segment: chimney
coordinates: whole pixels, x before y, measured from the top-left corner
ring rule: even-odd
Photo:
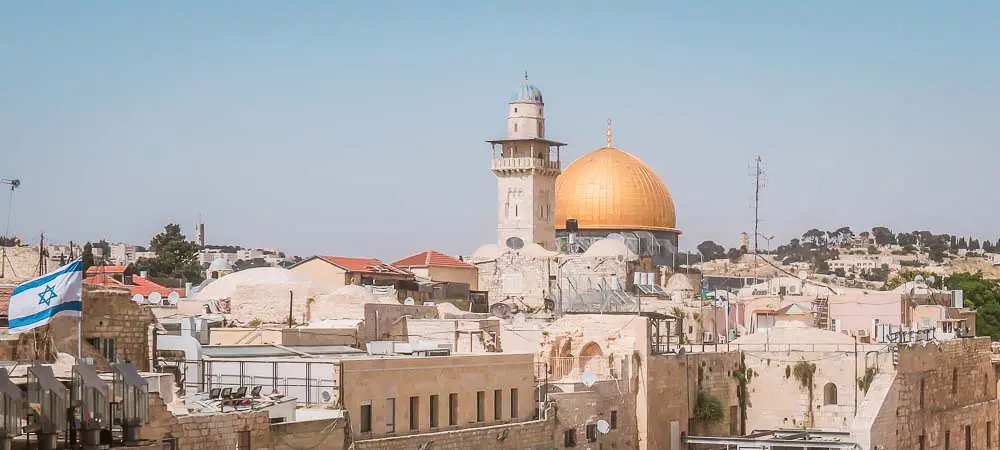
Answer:
[[[148,277],[148,271],[140,271],[140,272],[139,276],[144,279],[147,279]]]

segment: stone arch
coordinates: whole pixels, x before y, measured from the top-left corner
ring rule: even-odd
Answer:
[[[838,393],[837,386],[833,383],[827,383],[824,387],[824,405],[838,405]]]
[[[549,365],[550,381],[558,380],[569,374],[573,368],[573,356],[571,351],[572,345],[572,339],[567,336],[558,336],[555,340],[550,350],[549,361]]]
[[[604,361],[603,356],[603,351],[597,343],[591,341],[583,345],[580,350],[578,360],[580,374],[588,370],[601,374],[605,372],[601,367]]]

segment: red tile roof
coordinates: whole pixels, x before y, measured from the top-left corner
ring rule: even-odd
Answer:
[[[176,292],[183,297],[184,293],[183,289],[168,288],[133,274],[132,279],[133,285],[126,285],[111,277],[110,274],[99,274],[84,279],[85,284],[121,287],[129,290],[133,295],[140,294],[147,297],[154,292],[158,292],[161,296],[165,298],[172,292]]]
[[[120,274],[125,272],[128,266],[92,266],[87,269],[86,274],[88,276],[92,275],[105,274]]]
[[[358,258],[330,256],[317,256],[328,262],[351,272],[374,274],[412,275],[409,272],[393,265],[385,263],[375,258]]]
[[[393,265],[405,268],[416,267],[444,267],[467,268],[476,268],[473,265],[434,250],[428,250],[423,252],[404,258],[393,263]]]

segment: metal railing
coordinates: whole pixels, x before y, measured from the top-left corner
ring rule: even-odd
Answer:
[[[779,343],[758,343],[746,344],[724,343],[683,343],[671,342],[658,345],[651,345],[652,354],[678,354],[682,348],[685,353],[724,352],[734,351],[755,352],[767,351],[806,352],[848,352],[861,351],[874,346],[885,348],[888,344],[882,343],[835,344],[823,343],[795,343],[791,344]]]
[[[558,170],[561,164],[557,161],[551,161],[539,158],[525,157],[520,157],[516,158],[494,158],[491,162],[491,170],[518,169],[553,169]]]
[[[234,391],[240,387],[245,387],[249,390],[256,386],[261,386],[263,393],[296,398],[300,404],[315,405],[337,405],[340,401],[340,365],[333,362],[241,360],[226,359],[228,360],[176,361],[168,361],[161,364],[160,371],[176,374],[186,396],[191,397],[210,392],[214,388],[232,388]]]

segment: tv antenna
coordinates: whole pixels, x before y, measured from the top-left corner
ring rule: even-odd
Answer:
[[[5,178],[0,179],[0,183],[10,186],[10,191],[8,205],[8,211],[6,223],[3,236],[2,237],[4,241],[0,242],[2,249],[2,255],[0,255],[0,278],[4,278],[6,265],[10,263],[13,273],[13,266],[6,254],[7,240],[10,239],[9,234],[10,224],[12,215],[12,211],[14,192],[21,184],[21,180],[16,178],[9,179]],[[15,278],[17,275],[15,272],[14,274]]]
[[[753,270],[753,278],[757,279],[757,267],[760,261],[757,261],[760,235],[759,228],[760,220],[759,211],[761,192],[765,184],[766,178],[765,173],[762,167],[762,157],[757,153],[751,163],[751,172],[755,182],[754,198],[753,202],[754,216],[754,244],[753,253],[754,257]]]

